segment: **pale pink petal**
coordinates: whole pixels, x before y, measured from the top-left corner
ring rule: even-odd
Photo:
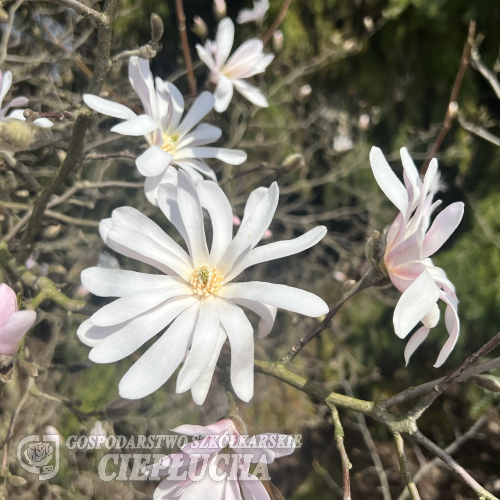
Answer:
[[[441,298],[447,305],[445,315],[445,322],[449,337],[440,352],[434,367],[439,368],[446,360],[454,348],[458,340],[460,327],[460,321],[458,316],[457,301],[444,292],[441,292]]]
[[[0,332],[0,354],[9,355],[13,355],[16,351],[18,345],[26,333],[33,325],[36,320],[36,311],[25,310],[16,312],[11,316],[3,327]]]
[[[9,319],[14,313],[18,311],[17,297],[15,292],[7,285],[1,282],[0,287],[0,332]]]
[[[214,107],[215,111],[220,113],[226,111],[233,96],[233,83],[230,79],[225,76],[221,75],[218,81],[214,94],[215,102]]]
[[[428,335],[430,330],[424,326],[419,329],[412,335],[405,348],[404,354],[406,366],[408,366],[409,361],[412,355],[420,345],[424,342]]]
[[[230,54],[234,39],[234,24],[230,18],[226,17],[220,22],[217,33],[215,42],[217,47],[215,57],[215,61],[218,68],[221,69]]]

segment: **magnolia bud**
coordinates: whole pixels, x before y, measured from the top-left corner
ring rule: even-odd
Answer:
[[[388,272],[385,265],[384,258],[386,242],[386,233],[381,234],[378,230],[374,230],[371,236],[366,243],[365,252],[367,259],[371,263],[372,267],[378,271],[383,275],[387,277],[388,276]]]
[[[363,18],[363,22],[365,27],[369,32],[373,31],[374,27],[374,23],[372,18],[370,16],[366,16]]]
[[[154,13],[151,16],[151,25],[152,41],[156,43],[159,43],[163,35],[164,31],[164,26],[162,21],[159,15]]]
[[[204,20],[199,16],[194,16],[193,21],[194,21],[193,25],[191,29],[196,35],[202,39],[206,38],[208,34],[208,29],[206,24]]]
[[[273,33],[272,44],[274,51],[278,51],[282,49],[284,41],[284,36],[282,31],[281,30],[277,30]]]
[[[306,84],[306,85],[301,86],[299,90],[299,93],[301,97],[305,97],[311,94],[312,90],[312,88],[310,85]]]
[[[455,101],[453,101],[449,103],[448,112],[449,110],[450,117],[454,118],[458,113],[459,106],[457,102]]]
[[[0,151],[5,151],[13,153],[20,151],[27,150],[33,140],[34,136],[33,125],[23,121],[15,119],[4,119],[0,121]]]
[[[358,122],[358,126],[360,130],[367,130],[369,126],[370,122],[370,117],[368,114],[365,114],[361,115]]]
[[[218,20],[220,20],[226,15],[227,9],[226,5],[225,0],[214,0],[214,12]]]

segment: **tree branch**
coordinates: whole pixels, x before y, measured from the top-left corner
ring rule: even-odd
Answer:
[[[274,33],[278,28],[284,19],[291,4],[292,0],[284,0],[281,8],[278,14],[270,27],[263,36],[262,39],[263,44],[266,44],[272,37]]]
[[[404,445],[404,441],[400,433],[394,433],[394,438],[399,461],[401,474],[405,480],[409,494],[413,500],[420,500],[420,496],[417,488],[410,471],[405,452]]]
[[[344,433],[337,409],[334,405],[330,406],[335,432],[335,438],[336,446],[341,458],[343,482],[343,500],[351,500],[350,482],[349,471],[352,466],[349,460],[344,444]]]
[[[184,59],[187,72],[189,86],[191,95],[193,96],[196,95],[196,80],[194,76],[193,68],[189,45],[187,34],[186,25],[186,20],[184,12],[182,0],[175,0],[177,18],[178,22],[178,27],[182,45]]]

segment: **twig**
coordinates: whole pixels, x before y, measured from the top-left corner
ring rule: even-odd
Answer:
[[[322,477],[330,488],[338,495],[343,495],[344,491],[333,479],[327,470],[322,467],[316,457],[312,462],[312,466],[316,473]]]
[[[458,120],[460,124],[464,129],[493,144],[500,147],[500,138],[489,132],[483,128],[479,126],[466,121],[462,113],[460,111],[458,114]]]
[[[347,290],[343,291],[341,297],[331,306],[329,311],[325,318],[320,325],[314,328],[295,344],[281,360],[281,363],[285,364],[294,359],[307,344],[320,333],[327,328],[333,318],[345,302],[357,293],[367,288],[374,286],[380,286],[387,281],[387,278],[374,269],[370,269],[356,284]]]
[[[80,15],[87,18],[91,19],[97,26],[102,27],[107,27],[109,23],[109,19],[106,15],[106,12],[102,13],[98,12],[77,0],[27,0],[32,2],[39,1],[50,3],[54,3],[69,8],[73,10]]]
[[[54,120],[61,121],[65,120],[71,121],[75,121],[74,113],[70,112],[36,112],[30,109],[24,109],[23,115],[26,119],[27,122],[33,122],[40,118],[48,118]]]
[[[192,62],[187,34],[186,25],[186,20],[184,12],[182,0],[175,0],[177,18],[178,22],[178,27],[182,45],[184,59],[187,72],[189,86],[191,95],[196,95],[196,81],[193,70]]]
[[[480,359],[485,356],[496,347],[500,344],[500,331],[491,340],[485,344],[477,351],[466,359],[460,366],[443,380],[436,385],[431,391],[421,398],[421,399],[408,414],[409,417],[413,419],[418,419],[437,398],[445,390],[452,384],[458,381],[465,372]]]
[[[440,383],[445,380],[446,376],[441,378],[407,389],[383,401],[376,403],[383,408],[388,408],[399,404],[427,393]],[[486,372],[496,368],[500,366],[500,357],[498,357],[467,369],[455,382],[463,382],[469,379],[471,376]]]
[[[86,155],[85,160],[100,160],[112,158],[122,158],[135,159],[138,157],[127,150],[126,150],[122,152],[110,153],[101,154],[93,153]]]
[[[496,77],[483,63],[479,54],[478,47],[474,46],[471,52],[471,64],[474,69],[478,70],[489,83],[497,96],[500,100],[500,83]]]
[[[409,494],[413,500],[420,500],[420,496],[414,480],[411,474],[405,452],[404,445],[404,441],[400,433],[395,433],[394,436],[400,466],[401,474],[405,480]]]
[[[34,201],[33,212],[23,237],[17,257],[18,264],[24,262],[32,252],[36,235],[40,229],[44,214],[50,199],[63,184],[66,179],[80,164],[83,158],[85,136],[91,121],[92,112],[86,106],[77,117],[66,158],[50,182]],[[110,68],[110,55],[112,35],[111,26],[117,11],[119,0],[107,0],[103,14],[99,14],[100,23],[94,19],[98,27],[97,53],[93,75],[88,88],[88,93],[99,94],[105,78]],[[82,6],[87,8],[75,0],[56,0],[63,5],[78,9]]]
[[[262,37],[262,42],[265,44],[271,39],[274,33],[278,28],[285,17],[292,1],[293,0],[284,0],[281,8],[278,14],[270,27]]]
[[[493,408],[492,408],[480,417],[465,433],[460,436],[452,443],[444,449],[445,452],[451,455],[457,451],[463,444],[471,438],[474,437],[479,430],[491,417],[497,413],[500,408],[500,404]],[[414,478],[414,483],[419,483],[420,481],[431,469],[439,464],[440,460],[439,458],[435,458],[431,461],[426,463],[417,473]],[[405,489],[398,498],[398,500],[406,500],[409,496],[409,492]]]
[[[10,7],[9,11],[9,15],[8,22],[7,26],[3,32],[2,39],[0,45],[0,65],[4,62],[7,54],[8,46],[15,18],[15,14],[23,2],[23,0],[19,0]]]
[[[479,499],[488,500],[497,500],[499,499],[485,489],[478,483],[456,462],[455,462],[451,456],[417,430],[412,436],[420,444],[426,448],[443,461],[456,475],[463,482],[467,485],[475,492]]]
[[[391,500],[391,496],[389,482],[375,444],[367,425],[366,420],[363,414],[356,412],[356,418],[358,422],[360,431],[369,451],[381,484],[382,493],[384,500]],[[351,387],[347,380],[343,380],[343,385],[347,395],[352,398],[353,395]]]
[[[336,446],[341,458],[343,483],[343,500],[351,500],[350,480],[349,471],[352,466],[349,460],[344,444],[344,433],[337,409],[334,405],[330,406],[335,432],[334,431]]]
[[[469,24],[468,35],[462,54],[459,68],[451,93],[449,102],[441,130],[429,151],[427,159],[422,166],[420,171],[421,175],[425,174],[432,159],[439,149],[451,127],[453,116],[453,104],[457,102],[460,89],[467,69],[469,65],[471,50],[474,44],[474,40],[476,31],[476,22],[472,19]]]

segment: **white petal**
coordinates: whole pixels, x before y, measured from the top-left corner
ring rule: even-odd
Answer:
[[[192,164],[193,160],[184,160],[180,161],[176,161],[174,164],[186,172],[190,177],[194,185],[197,186],[198,183],[203,181],[204,179],[200,172],[194,168],[193,168]]]
[[[261,481],[255,476],[249,475],[245,481],[239,481],[245,500],[269,500],[270,498],[268,493]]]
[[[0,107],[2,103],[2,102],[9,90],[12,83],[12,75],[11,71],[6,71],[3,75],[1,82],[0,97]]]
[[[144,114],[116,125],[110,129],[112,130],[110,131],[124,135],[137,136],[145,135],[158,129],[158,125],[151,116]]]
[[[218,340],[219,324],[219,309],[213,295],[201,298],[200,309],[198,319],[193,336],[193,341],[187,358],[178,376],[177,383],[176,392],[181,393],[185,392],[193,387],[208,365],[216,348]]]
[[[220,22],[216,36],[216,41],[215,39],[217,50],[216,48],[215,60],[216,64],[219,69],[223,66],[227,59],[231,51],[234,39],[234,24],[230,18],[226,17]]]
[[[268,107],[269,105],[267,100],[260,90],[256,87],[241,79],[233,82],[236,89],[247,99],[252,103],[258,106],[263,107]]]
[[[215,111],[221,113],[226,111],[233,96],[233,84],[231,80],[225,76],[221,75],[219,78],[216,88],[214,92],[214,97],[215,101],[214,106]]]
[[[107,238],[107,244],[113,249],[125,255],[149,264],[168,274],[178,274],[187,280],[192,273],[192,267],[187,264],[173,253],[164,248],[162,245],[143,233],[126,228],[115,227],[109,231]]]
[[[138,169],[141,174],[147,177],[154,177],[162,174],[169,165],[173,157],[171,154],[164,151],[159,147],[155,145],[152,145],[143,153],[137,158],[135,162]]]
[[[148,236],[189,265],[192,266],[192,260],[182,247],[176,242],[153,221],[138,210],[132,207],[121,207],[116,209],[112,213],[112,219],[114,226],[126,228],[143,233]]]
[[[121,380],[119,386],[120,396],[129,399],[140,399],[152,393],[162,386],[172,375],[182,361],[189,348],[198,313],[199,301],[179,315],[158,341],[154,343],[128,371]]]
[[[286,257],[303,251],[313,246],[323,239],[327,232],[326,226],[318,226],[300,237],[290,240],[276,242],[252,249],[243,259],[237,261],[229,273],[224,276],[224,282],[230,281],[240,274],[244,269],[257,264]]]
[[[231,347],[231,363],[230,374],[232,386],[237,396],[247,403],[253,397],[254,387],[254,350],[253,329],[251,324],[241,308],[231,301],[219,297],[216,299],[220,312],[220,320],[227,334]]]
[[[408,334],[425,315],[429,313],[439,298],[440,292],[439,288],[436,284],[427,270],[424,270],[420,276],[414,281],[402,295],[396,306],[393,319],[396,334],[401,338],[405,338]]]
[[[96,267],[92,267],[84,270],[81,274],[81,280],[84,287],[97,296],[106,297],[120,297],[139,292],[145,292],[169,286],[176,282],[175,278],[164,275],[156,275],[118,269],[108,269]]]
[[[212,143],[216,141],[220,138],[222,134],[222,130],[218,127],[203,123],[198,126],[194,131],[186,135],[178,144],[177,148],[178,150],[188,146],[193,147]]]
[[[150,203],[151,203],[155,206],[158,206],[158,193],[160,185],[164,183],[177,184],[177,170],[170,164],[163,173],[157,176],[151,177],[146,177],[145,182],[144,189],[146,197]]]
[[[265,231],[270,225],[276,209],[279,197],[279,190],[276,182],[274,182],[265,196],[247,219],[243,221],[235,237],[230,244],[217,266],[223,276],[229,272],[237,258],[245,251],[250,248],[255,241],[259,241]]]
[[[309,292],[288,286],[262,282],[248,282],[244,283],[229,283],[223,286],[217,295],[226,298],[246,299],[265,303],[276,307],[312,317],[318,317],[327,314],[329,309],[326,303],[319,297]]]
[[[184,164],[188,164],[190,168],[196,170],[213,181],[217,182],[217,179],[215,173],[203,160],[197,159],[186,159],[179,161],[174,161],[175,164],[180,166],[180,168],[184,168]]]
[[[412,355],[420,345],[424,342],[428,335],[430,330],[424,326],[419,329],[412,335],[405,348],[404,354],[406,366],[408,366],[409,360]]]
[[[209,261],[209,254],[206,240],[202,210],[198,194],[195,187],[187,174],[179,170],[178,177],[178,187],[177,191],[179,208],[186,231],[188,235],[190,245],[191,255],[195,267],[207,265]]]
[[[196,44],[196,46],[197,52],[199,57],[209,69],[212,73],[213,72],[217,71],[217,67],[213,58],[210,52],[205,49],[204,47],[199,44]]]
[[[243,43],[231,56],[224,67],[224,73],[228,75],[231,78],[239,78],[241,73],[247,70],[248,66],[255,66],[255,63],[261,58],[263,50],[263,42],[257,38],[253,38]]]
[[[212,110],[215,101],[213,96],[208,92],[203,92],[195,101],[177,129],[175,133],[178,134],[180,139],[185,135],[193,128]]]
[[[403,214],[407,214],[408,204],[408,194],[404,186],[399,180],[387,162],[380,148],[372,147],[370,154],[370,161],[373,173],[377,182],[384,193],[389,199]]]
[[[447,330],[449,334],[449,337],[441,350],[438,358],[434,366],[434,367],[439,368],[446,360],[455,346],[458,340],[460,328],[460,324],[457,307],[457,301],[444,292],[441,292],[441,298],[447,305],[445,315],[445,321]]]
[[[434,254],[448,239],[458,226],[463,217],[464,209],[464,204],[461,202],[457,202],[450,205],[437,215],[431,227],[425,236],[422,249],[422,258],[428,257]]]
[[[82,343],[90,347],[94,347],[102,340],[122,329],[128,322],[124,324],[120,324],[109,327],[98,327],[93,325],[90,321],[90,319],[88,319],[82,323],[77,330],[77,334]]]
[[[232,209],[228,199],[220,187],[214,181],[202,181],[197,185],[197,189],[202,207],[208,211],[212,225],[213,231],[213,236],[210,254],[210,262],[213,266],[219,261],[230,243],[232,239],[233,228],[232,219]]]
[[[193,289],[185,283],[174,283],[167,287],[146,292],[140,291],[118,299],[111,303],[103,307],[90,318],[91,323],[96,326],[103,327],[110,326],[122,323],[138,316],[148,311],[174,297],[183,296],[188,296],[193,294]]]
[[[257,301],[247,300],[248,299],[233,298],[232,301],[237,304],[249,309],[259,316],[261,317],[258,327],[258,338],[263,338],[269,334],[274,324],[277,312],[277,308]]]
[[[175,85],[167,81],[166,85],[170,94],[171,98],[171,108],[169,112],[169,120],[168,127],[166,133],[169,137],[173,134],[179,125],[184,111],[184,99],[181,93]]]
[[[38,127],[41,128],[49,128],[53,126],[54,125],[52,121],[47,118],[41,118],[34,120],[33,124]]]
[[[136,113],[129,108],[127,106],[101,98],[92,94],[84,94],[83,97],[84,102],[92,109],[96,111],[105,115],[110,116],[121,119],[128,120],[132,119],[137,117]]]
[[[242,221],[243,222],[248,218],[257,206],[262,200],[266,195],[269,189],[265,187],[259,187],[251,192],[248,198],[244,209],[244,213]]]
[[[189,297],[176,297],[146,313],[142,314],[126,324],[126,326],[99,342],[90,352],[89,358],[96,363],[108,363],[120,360],[128,356],[134,352],[163,329],[185,310],[195,304],[199,299],[190,295]]]
[[[423,221],[422,219],[420,225],[416,231],[391,250],[385,257],[385,262],[389,269],[392,269],[402,264],[413,261],[418,261],[421,257],[423,238]]]
[[[432,308],[429,313],[426,314],[421,320],[424,325],[425,326],[429,328],[434,328],[437,324],[439,322],[440,316],[440,310],[436,302]]]
[[[188,235],[181,216],[177,199],[177,187],[169,183],[160,184],[158,191],[158,203],[160,208],[169,221],[172,223],[181,235],[189,248],[190,246]]]
[[[211,383],[217,362],[224,343],[227,337],[226,333],[221,326],[219,329],[219,334],[215,350],[210,361],[205,370],[198,379],[191,389],[193,399],[196,404],[201,405],[205,402]]]
[[[216,158],[226,163],[234,165],[238,165],[247,160],[247,153],[241,150],[230,149],[210,147],[196,147],[192,148],[184,148],[175,152],[175,160],[181,160],[187,158]]]

